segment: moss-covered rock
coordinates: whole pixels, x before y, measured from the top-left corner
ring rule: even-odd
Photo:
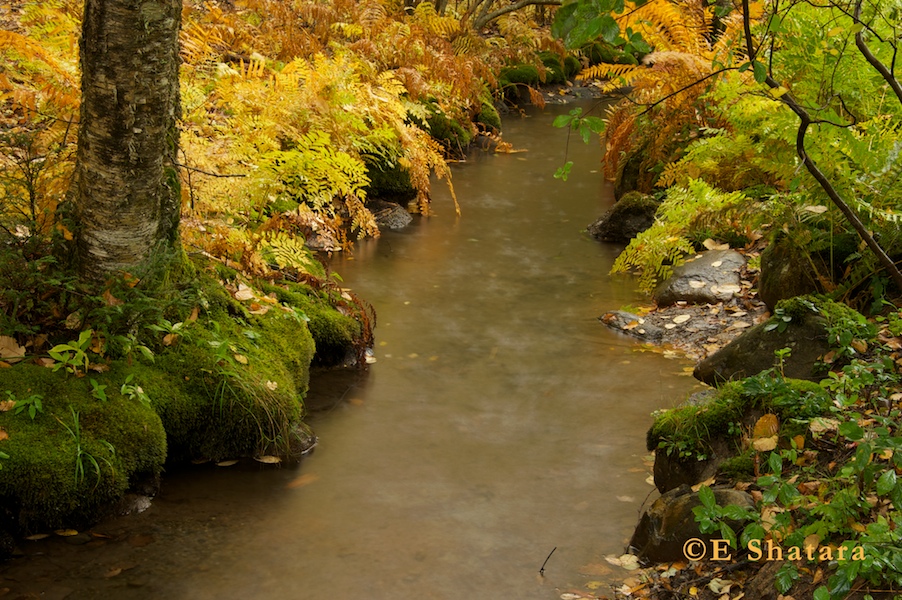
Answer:
[[[582,64],[574,55],[567,55],[564,59],[563,63],[565,75],[569,79],[575,77],[582,69]]]
[[[0,373],[0,392],[10,391],[22,409],[30,398],[40,397],[42,407],[32,419],[27,408],[18,414],[14,409],[0,413],[0,426],[8,437],[0,442],[0,450],[8,455],[0,470],[0,499],[6,528],[19,533],[63,527],[83,527],[95,522],[116,506],[125,491],[138,482],[159,477],[167,452],[166,438],[160,418],[152,409],[136,399],[123,396],[120,389],[125,377],[122,365],[116,364],[109,371],[80,378],[32,364],[19,364]],[[94,386],[101,390],[107,400],[100,400]]]
[[[540,73],[536,66],[529,64],[519,64],[502,68],[499,75],[499,83],[502,88],[519,84],[534,86],[538,85],[541,81]]]
[[[474,120],[477,124],[481,125],[483,130],[495,133],[500,132],[502,125],[500,116],[492,101],[483,101],[480,106],[480,109]]]
[[[383,161],[369,161],[367,165],[367,175],[370,182],[366,189],[367,198],[374,199],[385,199],[399,203],[404,203],[414,199],[418,194],[411,181],[409,171],[396,162],[390,163]]]
[[[427,119],[430,135],[441,143],[452,152],[462,152],[469,146],[473,138],[472,124],[462,122],[450,116],[433,101],[426,104],[429,115]]]
[[[748,452],[746,433],[750,431],[761,416],[767,413],[775,415],[781,427],[779,435],[785,439],[799,434],[807,436],[807,421],[817,416],[829,414],[833,405],[829,394],[817,384],[809,381],[785,378],[774,374],[762,374],[761,376],[728,383],[706,395],[699,401],[690,401],[673,409],[656,411],[654,423],[647,433],[647,448],[656,452],[654,471],[655,484],[662,493],[684,484],[693,485],[710,477],[722,470],[725,462]],[[729,467],[736,470],[742,464],[736,461]]]
[[[565,83],[567,79],[563,62],[560,56],[555,53],[548,51],[542,51],[538,55],[546,69],[545,74],[544,83],[549,84],[560,84]]]

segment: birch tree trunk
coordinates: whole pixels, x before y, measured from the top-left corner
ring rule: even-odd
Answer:
[[[168,244],[176,244],[180,204],[180,192],[176,162],[178,143],[177,119],[180,111],[178,80],[178,34],[180,26],[182,0],[86,0],[81,41],[82,99],[74,190],[76,258],[81,274],[88,279],[102,279],[112,272],[131,269]]]

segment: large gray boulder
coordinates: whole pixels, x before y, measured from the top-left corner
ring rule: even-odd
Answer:
[[[390,229],[395,230],[404,228],[411,223],[413,219],[408,210],[398,204],[377,199],[368,202],[367,206],[373,214],[375,220],[380,229]]]
[[[733,295],[741,290],[740,279],[740,270],[746,263],[745,256],[733,250],[714,250],[705,252],[675,268],[672,276],[658,286],[653,295],[658,306],[669,306],[681,301],[696,304],[716,303],[729,301]]]
[[[775,352],[788,347],[792,353],[784,359],[783,370],[784,377],[820,381],[824,369],[819,364],[819,360],[830,351],[826,327],[828,322],[822,315],[812,312],[802,312],[792,318],[781,332],[778,328],[769,329],[770,320],[749,329],[722,348],[698,363],[693,374],[695,378],[709,385],[715,386],[730,380],[736,380],[755,375],[775,365]]]
[[[647,229],[654,223],[656,211],[660,205],[659,201],[650,196],[634,192],[629,192],[601,217],[587,228],[588,232],[595,238],[601,241],[620,243],[627,243],[638,234]]]
[[[710,546],[710,540],[721,537],[719,531],[715,534],[702,534],[699,530],[693,512],[693,508],[702,504],[697,492],[693,492],[689,486],[685,485],[666,493],[656,500],[642,516],[629,544],[630,549],[643,562],[672,562],[685,560],[684,547],[687,541],[694,538],[699,539]],[[727,489],[713,489],[716,502],[719,506],[735,505],[745,508],[755,508],[754,501],[748,493]]]

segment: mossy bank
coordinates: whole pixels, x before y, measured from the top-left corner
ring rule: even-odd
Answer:
[[[113,348],[113,336],[96,324],[86,323],[87,328],[69,333],[69,341],[58,341],[0,369],[0,526],[16,536],[53,529],[87,527],[112,512],[128,490],[154,490],[166,463],[265,455],[296,455],[310,445],[310,435],[302,421],[312,364],[340,364],[358,355],[371,334],[362,302],[350,302],[337,286],[271,281],[247,281],[211,267],[185,270],[191,277],[190,293],[181,293],[183,300],[131,337],[129,346]]]

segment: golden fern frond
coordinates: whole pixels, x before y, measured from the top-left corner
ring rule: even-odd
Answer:
[[[77,89],[78,83],[74,74],[64,67],[37,42],[16,32],[0,30],[0,50],[11,50],[27,58],[40,61],[49,67],[55,76]]]
[[[263,235],[258,246],[258,250],[263,258],[268,262],[276,264],[280,269],[291,268],[304,272],[308,272],[315,267],[316,262],[310,250],[306,247],[304,238],[299,235],[290,235],[283,231],[269,231]]]
[[[438,14],[436,10],[435,5],[430,2],[421,2],[417,6],[413,14],[413,20],[428,32],[434,35],[440,36],[447,39],[457,34],[461,31],[461,23],[458,19],[451,17],[444,17]]]

